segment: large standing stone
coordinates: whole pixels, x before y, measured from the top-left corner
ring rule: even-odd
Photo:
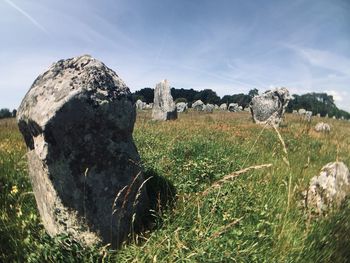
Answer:
[[[144,180],[140,165],[140,159],[133,141],[132,135],[136,114],[129,89],[114,71],[92,57],[87,55],[59,61],[36,79],[20,105],[17,118],[19,127],[28,148],[29,173],[38,207],[45,228],[52,237],[58,234],[70,234],[80,242],[86,245],[94,244],[100,241],[111,244],[115,248],[126,238],[133,226],[141,226],[141,220],[148,209],[148,199],[145,188],[142,184]]]
[[[289,91],[285,88],[278,88],[271,91],[267,91],[261,95],[253,97],[250,106],[252,115],[254,122],[262,124],[269,123],[274,125],[278,125],[282,120],[286,108],[290,99]]]
[[[156,85],[154,92],[154,99],[152,115],[152,119],[155,120],[165,121],[166,120],[173,120],[177,119],[177,109],[172,97],[171,94],[170,88],[167,80],[164,80]]]
[[[332,162],[334,163],[329,163],[322,168],[321,173],[317,176],[313,177],[310,182],[310,185],[306,193],[305,205],[310,209],[314,210],[315,213],[320,214],[326,212],[330,209],[335,207],[339,207],[341,203],[350,193],[350,174],[348,169],[346,165],[342,162]]]

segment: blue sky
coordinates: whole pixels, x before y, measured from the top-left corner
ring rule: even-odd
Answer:
[[[302,94],[308,92],[327,92],[333,95],[339,108],[350,111],[350,1],[346,0],[241,1],[229,0],[147,0],[101,0],[97,1],[79,0],[66,1],[48,0],[0,0],[0,107],[14,108],[18,106],[35,78],[57,60],[84,54],[90,54],[103,62],[118,73],[132,91],[145,87],[153,87],[161,80],[167,78],[173,87],[198,89],[211,88],[221,95],[246,92],[256,87],[261,92],[272,87],[285,86],[293,93]]]

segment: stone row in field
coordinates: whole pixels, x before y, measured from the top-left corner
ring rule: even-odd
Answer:
[[[25,140],[28,150],[28,159],[29,173],[38,208],[45,228],[50,235],[69,234],[83,244],[92,245],[102,242],[117,247],[134,231],[143,229],[147,224],[147,216],[151,206],[148,195],[140,159],[132,137],[136,114],[136,107],[143,107],[142,102],[133,103],[129,89],[116,73],[101,62],[86,55],[56,62],[35,80],[19,107],[17,117],[19,128]],[[320,213],[334,204],[339,205],[350,192],[350,176],[347,167],[339,162],[326,165],[318,177],[313,178],[306,194],[305,206],[312,207]],[[282,120],[284,112],[290,98],[288,90],[283,87],[262,94],[253,98],[250,108],[254,121],[261,124],[279,125]],[[171,95],[169,83],[165,80],[156,85],[152,114],[152,119],[163,121],[176,119],[180,106],[176,106]],[[215,108],[224,110],[241,111],[238,105],[224,105],[216,106],[197,101],[192,106],[195,110],[211,112]],[[315,131],[330,132],[330,126],[325,123],[320,123],[315,127]],[[187,105],[183,103],[180,108],[186,109]]]

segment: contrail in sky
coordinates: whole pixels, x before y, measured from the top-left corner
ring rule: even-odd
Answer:
[[[7,3],[23,15],[28,19],[38,28],[43,31],[43,32],[48,33],[44,27],[40,24],[30,15],[14,3],[10,0],[3,0]]]

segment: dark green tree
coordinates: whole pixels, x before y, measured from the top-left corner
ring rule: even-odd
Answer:
[[[195,96],[195,100],[201,100],[205,103],[218,104],[220,103],[220,98],[216,93],[216,92],[210,89],[205,89],[201,91]]]
[[[248,95],[252,98],[255,96],[259,95],[259,93],[258,89],[255,88],[255,89],[250,90],[248,93]]]
[[[149,103],[153,103],[154,97],[154,89],[147,87],[146,87],[142,89],[133,93],[133,101],[135,102],[139,99],[143,101],[144,102]]]
[[[8,118],[12,117],[12,114],[9,109],[5,108],[1,108],[3,109],[0,109],[0,119],[4,118]]]

